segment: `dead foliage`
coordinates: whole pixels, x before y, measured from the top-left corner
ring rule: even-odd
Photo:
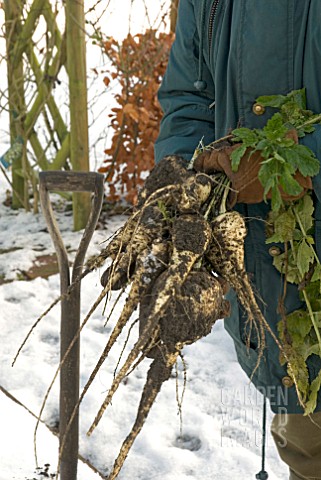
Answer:
[[[137,189],[143,185],[146,174],[152,169],[154,162],[154,144],[157,137],[162,113],[157,98],[157,92],[166,67],[170,49],[173,39],[173,33],[161,33],[151,29],[144,33],[133,36],[129,34],[121,43],[110,37],[104,44],[104,50],[111,62],[111,71],[105,75],[104,80],[107,87],[116,81],[120,84],[120,92],[115,95],[116,106],[109,113],[110,125],[113,131],[110,147],[105,150],[106,158],[103,165],[98,171],[106,174],[106,180],[108,184],[107,199],[112,202],[116,202],[121,199],[134,205],[137,200]]]

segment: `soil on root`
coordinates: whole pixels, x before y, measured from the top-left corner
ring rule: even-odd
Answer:
[[[179,348],[185,345],[193,343],[199,339],[209,334],[216,320],[225,317],[228,313],[229,307],[229,303],[224,300],[222,287],[219,281],[205,270],[191,272],[186,280],[170,301],[164,313],[159,321],[159,336],[156,342],[172,350]],[[165,271],[157,280],[151,293],[141,298],[140,313],[141,330],[146,323],[150,312],[162,289],[163,279],[166,275]],[[158,347],[154,347],[148,356],[155,356]]]
[[[169,185],[183,185],[189,177],[195,176],[195,172],[187,170],[187,162],[182,157],[175,155],[171,155],[163,158],[154,168],[149,176],[146,180],[143,188],[139,195],[138,202],[138,206],[141,206],[152,194],[158,190],[168,186]]]
[[[186,214],[176,218],[175,219],[172,232],[173,242],[177,251],[186,252],[192,252],[196,254],[202,254],[204,251],[204,246],[208,241],[208,233],[207,222],[199,215]]]
[[[126,239],[126,230],[124,230],[124,236],[122,239],[122,233],[118,233],[117,242],[119,245],[119,250],[117,257],[101,276],[101,284],[104,288],[109,282],[111,290],[118,290],[124,287],[131,281],[133,276],[137,269],[137,259],[143,250],[153,244],[154,240],[159,241],[164,241],[168,235],[168,231],[165,227],[165,223],[164,218],[159,209],[154,206],[148,206],[144,210],[139,223],[133,231],[130,239]]]

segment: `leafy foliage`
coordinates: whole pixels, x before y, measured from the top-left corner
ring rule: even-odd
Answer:
[[[289,95],[263,96],[257,98],[257,102],[263,105],[280,109],[267,122],[263,129],[256,129],[240,128],[233,130],[233,141],[241,143],[240,147],[235,150],[231,157],[233,171],[237,171],[241,159],[248,148],[259,151],[264,160],[259,171],[259,178],[264,188],[264,198],[270,193],[272,201],[272,209],[278,211],[283,204],[280,188],[286,193],[293,196],[300,195],[302,188],[295,178],[295,174],[298,170],[303,176],[313,176],[317,174],[320,167],[319,162],[314,153],[308,147],[296,143],[289,133],[295,128],[299,138],[315,130],[313,124],[321,122],[321,116],[306,109],[305,89],[292,91]]]
[[[314,113],[306,108],[306,92],[304,88],[303,89],[291,91],[288,95],[261,96],[257,98],[257,102],[264,107],[271,107],[278,108],[284,124],[289,128],[294,128],[297,130],[299,137],[303,137],[307,133],[312,133],[314,129],[313,125],[320,122],[320,115]]]
[[[313,202],[309,193],[300,199],[285,207],[278,213],[271,211],[269,220],[272,226],[272,235],[267,239],[267,243],[278,242],[284,243],[284,253],[275,257],[273,263],[277,270],[284,275],[287,281],[298,285],[302,301],[305,302],[305,307],[289,314],[278,323],[279,336],[285,351],[288,364],[288,373],[294,379],[302,402],[305,406],[305,413],[309,414],[313,412],[316,406],[317,394],[321,384],[321,373],[314,379],[309,378],[307,363],[308,358],[312,355],[317,355],[321,357],[321,340],[320,336],[321,318],[321,265],[314,249],[314,222],[313,215],[314,211]]]
[[[117,79],[122,90],[114,96],[117,104],[109,115],[111,128],[114,129],[110,147],[105,152],[107,157],[99,171],[106,174],[106,180],[109,185],[108,200],[113,202],[123,199],[130,203],[136,203],[137,189],[142,186],[147,172],[153,167],[154,159],[154,143],[158,134],[160,120],[162,115],[160,106],[157,100],[157,91],[166,67],[170,49],[173,39],[173,34],[159,33],[154,30],[148,30],[144,33],[133,36],[129,34],[121,44],[113,38],[109,38],[104,44],[105,52],[112,64],[113,71],[107,74],[104,79],[106,86]]]
[[[297,143],[292,137],[291,131],[296,130],[299,139],[315,130],[314,125],[321,122],[321,115],[306,109],[306,100],[305,89],[292,91],[287,95],[262,96],[256,99],[261,106],[279,109],[261,129],[238,128],[233,131],[233,141],[242,143],[231,156],[233,170],[237,171],[240,162],[247,149],[260,152],[263,159],[258,175],[264,190],[264,197],[271,196],[271,210],[269,214],[266,243],[284,243],[284,252],[274,258],[273,263],[276,268],[284,277],[287,282],[297,284],[304,307],[287,315],[283,298],[280,305],[281,320],[278,324],[279,337],[282,343],[283,353],[282,364],[287,363],[288,374],[293,378],[300,400],[306,414],[312,413],[316,406],[318,392],[321,387],[321,370],[315,378],[310,378],[307,363],[311,355],[321,356],[321,265],[314,248],[314,206],[310,193],[295,201],[283,201],[280,189],[291,196],[297,196],[304,190],[294,177],[298,171],[305,177],[312,177],[318,174],[320,167],[319,161],[310,149]],[[286,285],[283,297],[286,292]]]

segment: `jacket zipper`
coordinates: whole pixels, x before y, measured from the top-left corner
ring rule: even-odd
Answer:
[[[211,8],[209,19],[208,35],[209,47],[209,52],[211,52],[212,41],[213,37],[214,29],[214,22],[216,17],[218,6],[220,2],[220,0],[214,0],[214,1]]]

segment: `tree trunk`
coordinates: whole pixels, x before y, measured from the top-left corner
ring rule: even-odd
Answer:
[[[174,33],[175,33],[175,31],[177,20],[177,13],[179,0],[171,0],[170,19],[170,31]]]
[[[16,142],[19,137],[24,140],[24,119],[25,113],[24,90],[24,76],[22,56],[16,56],[17,45],[19,44],[19,35],[21,28],[21,15],[23,3],[21,0],[5,0],[4,4],[5,12],[5,23],[6,39],[7,61],[8,89],[10,117],[10,132],[11,146]],[[17,208],[22,207],[26,197],[26,184],[23,175],[23,154],[14,158],[12,166],[12,184],[13,192],[12,207]]]
[[[67,44],[67,68],[69,79],[70,109],[70,160],[74,171],[89,171],[89,152],[88,129],[87,98],[86,63],[85,27],[84,8],[84,0],[66,0],[66,22]],[[90,195],[87,193],[79,192],[73,194],[74,229],[77,230],[84,228],[87,222],[90,211]]]

